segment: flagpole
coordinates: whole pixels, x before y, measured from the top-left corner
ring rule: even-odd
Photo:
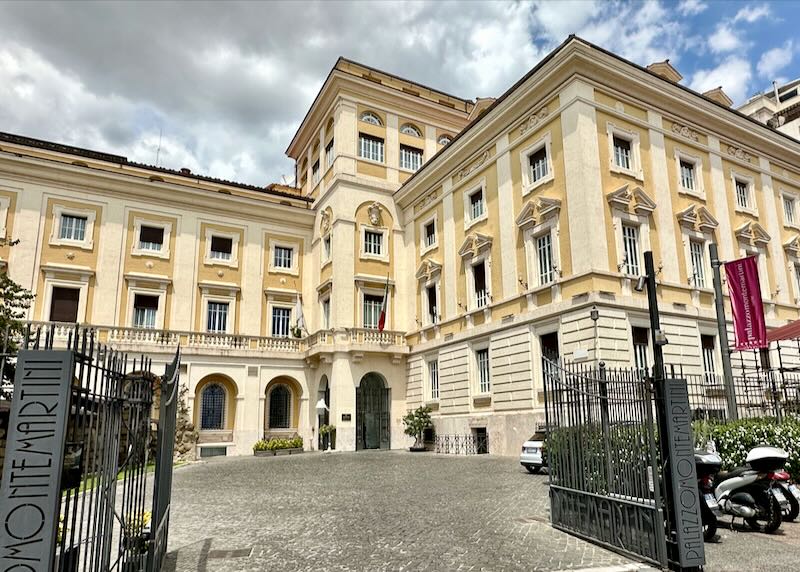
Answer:
[[[723,369],[724,382],[729,419],[738,420],[738,413],[733,376],[725,315],[721,281],[721,274],[720,269],[722,264],[718,256],[718,251],[716,243],[709,243],[709,251],[713,275],[713,281],[715,296],[716,317]]]

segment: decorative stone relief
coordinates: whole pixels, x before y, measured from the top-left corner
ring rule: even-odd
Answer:
[[[73,260],[75,257],[75,253],[71,251],[68,251],[65,256],[69,260]]]
[[[522,135],[529,131],[535,127],[545,119],[549,115],[549,110],[545,107],[537,112],[530,115],[526,120],[520,127],[520,135]]]
[[[378,202],[374,202],[368,208],[368,217],[371,225],[376,226],[381,225],[382,221],[381,213],[382,207]]]
[[[617,101],[614,106],[617,111],[621,113],[623,113],[625,112],[625,108],[623,103],[619,101]]]
[[[220,270],[217,271],[217,275],[219,278],[223,278],[224,276],[224,271],[220,269]]]
[[[145,263],[145,267],[148,269],[152,269],[154,268],[154,264],[152,261],[148,261]]]
[[[438,196],[436,191],[432,191],[426,195],[417,202],[414,207],[416,212],[422,209],[429,204],[435,200]]]
[[[678,124],[679,123],[672,123],[672,131],[677,134],[690,139],[694,141],[698,141],[699,137],[697,132],[691,129],[687,126]]]
[[[323,236],[328,233],[330,229],[331,225],[331,213],[330,209],[325,209],[320,216],[320,231]]]
[[[752,156],[742,148],[738,148],[733,146],[728,146],[728,154],[736,158],[747,162],[751,162]]]
[[[488,160],[490,154],[488,150],[483,153],[483,154],[478,160],[469,167],[461,170],[457,173],[460,180],[462,180],[482,165]]]

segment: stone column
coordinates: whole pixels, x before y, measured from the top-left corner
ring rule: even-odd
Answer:
[[[517,263],[515,237],[517,228],[513,221],[515,216],[513,198],[513,188],[511,170],[511,157],[508,149],[509,141],[508,134],[504,134],[496,143],[496,165],[498,192],[498,205],[501,218],[499,242],[501,255],[500,265],[502,270],[502,289],[503,299],[512,298],[517,292]]]
[[[444,280],[442,296],[442,304],[444,308],[443,314],[447,320],[454,317],[458,314],[456,281],[457,273],[457,258],[456,254],[454,212],[452,188],[452,179],[448,178],[443,182],[442,191],[443,219],[442,223],[443,231],[443,241],[441,247],[443,251],[443,268]]]
[[[759,218],[765,222],[766,231],[771,237],[769,244],[769,249],[773,273],[775,277],[774,289],[778,291],[776,298],[778,302],[788,304],[791,300],[786,269],[786,262],[781,237],[781,225],[778,221],[784,218],[776,203],[772,178],[770,174],[770,162],[762,156],[760,162],[764,212]]]
[[[355,387],[359,380],[353,380],[349,353],[338,352],[333,355],[331,375],[329,382],[331,386],[331,409],[330,414],[331,424],[336,426],[336,450],[353,451],[356,447],[356,402]],[[351,419],[349,422],[342,420],[342,414],[349,414]]]
[[[719,138],[708,134],[708,145],[710,149],[710,154],[712,191],[714,198],[714,215],[718,221],[717,238],[720,257],[724,261],[738,258],[738,248],[735,248],[731,224],[731,219],[723,170]]]
[[[664,134],[660,131],[662,127],[662,116],[655,112],[648,110],[648,123],[653,126],[649,131],[651,165],[654,190],[654,198],[657,206],[653,214],[656,222],[660,246],[660,257],[656,264],[662,264],[662,273],[660,278],[666,282],[679,283],[680,279],[677,242],[675,231],[675,214],[673,208],[668,176],[669,163],[666,154]]]

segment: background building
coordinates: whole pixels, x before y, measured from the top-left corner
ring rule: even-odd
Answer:
[[[433,409],[438,434],[488,434],[490,452],[513,455],[543,417],[542,355],[548,351],[572,360],[640,368],[650,362],[646,297],[632,288],[643,269],[642,252],[652,250],[657,264],[667,361],[714,380],[722,365],[714,318],[708,243],[716,242],[725,261],[758,253],[764,302],[770,326],[797,318],[800,278],[800,142],[733,110],[721,89],[700,95],[680,85],[680,74],[666,61],[642,68],[576,38],[570,38],[498,99],[465,100],[344,59],[336,63],[286,151],[297,164],[297,187],[258,187],[128,162],[125,158],[11,135],[0,135],[0,213],[5,235],[21,242],[0,252],[11,276],[38,295],[29,317],[63,333],[76,321],[96,328],[104,341],[166,361],[177,342],[182,344],[191,405],[201,436],[201,454],[246,454],[261,436],[301,434],[309,447],[317,447],[318,401],[323,398],[337,432],[337,449],[397,448],[409,445],[400,420],[407,410],[428,403]],[[376,329],[387,281],[388,311],[386,331]],[[301,306],[308,331],[293,333]]]

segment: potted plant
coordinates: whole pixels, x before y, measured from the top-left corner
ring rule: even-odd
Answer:
[[[323,439],[323,448],[326,449],[335,450],[336,426],[326,424],[319,427],[319,433]]]
[[[303,439],[299,436],[291,438],[272,438],[268,440],[258,440],[253,447],[255,456],[269,456],[298,454],[303,452]]]
[[[424,439],[424,431],[433,426],[430,414],[431,410],[428,406],[421,406],[415,410],[407,413],[402,420],[405,427],[405,434],[415,438],[414,444],[410,447],[410,451],[417,452],[425,450]]]
[[[296,325],[290,328],[291,333],[294,338],[301,338],[302,336],[302,330],[300,326]]]

